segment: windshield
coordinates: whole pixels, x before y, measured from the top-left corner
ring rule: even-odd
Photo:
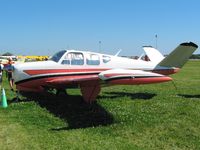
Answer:
[[[63,55],[64,54],[66,53],[66,50],[62,50],[64,51],[60,51],[53,55],[50,60],[57,62],[58,62]]]

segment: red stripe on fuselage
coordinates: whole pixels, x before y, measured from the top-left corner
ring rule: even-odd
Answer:
[[[42,70],[25,70],[23,71],[29,75],[38,75],[47,74],[62,73],[73,73],[71,72],[75,73],[90,72],[99,72],[104,71],[109,69],[46,69]]]
[[[92,72],[99,72],[99,73],[103,71],[105,71],[113,68],[105,68],[103,69],[49,69],[33,70],[24,70],[25,74],[26,72],[27,74],[32,76],[33,75],[41,75],[45,74],[64,73],[81,73],[85,72],[85,73],[89,72],[87,73]],[[180,69],[178,68],[174,68],[176,69],[168,69],[152,70],[148,70],[151,72],[160,74],[164,75],[168,75],[177,73]],[[121,75],[126,75],[122,73]]]

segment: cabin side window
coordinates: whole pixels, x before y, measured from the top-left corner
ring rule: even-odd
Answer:
[[[112,57],[103,55],[103,62],[106,63],[110,61],[112,59],[110,58]]]
[[[87,66],[88,65],[100,65],[100,60],[99,55],[95,54],[87,54],[86,59]]]
[[[67,54],[64,58],[62,62],[62,64],[68,65],[72,64],[70,65],[83,65],[84,63],[84,58],[82,53],[76,52],[71,52]]]

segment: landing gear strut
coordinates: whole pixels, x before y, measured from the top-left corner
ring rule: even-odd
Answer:
[[[64,96],[68,95],[66,90],[64,89],[56,89],[56,94],[57,96],[62,95],[66,95]]]

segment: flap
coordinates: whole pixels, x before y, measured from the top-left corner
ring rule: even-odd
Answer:
[[[106,81],[104,80],[109,80],[115,78],[115,79],[118,78],[122,79],[125,78],[140,78],[144,77],[142,78],[147,77],[163,77],[163,75],[155,73],[139,70],[122,69],[121,69],[114,69],[110,70],[104,71],[99,74],[99,77],[100,79]]]

